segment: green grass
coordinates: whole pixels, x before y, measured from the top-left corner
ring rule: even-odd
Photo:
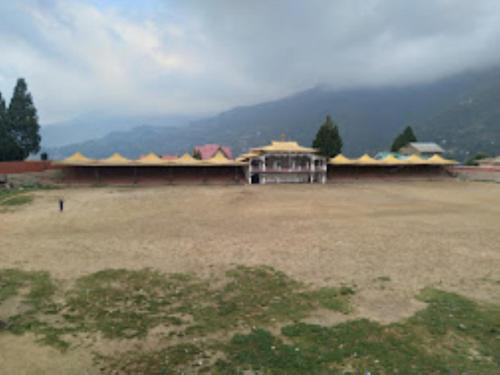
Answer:
[[[158,326],[167,328],[153,351],[140,346],[133,350],[105,356],[96,353],[96,364],[106,372],[166,374],[192,372],[238,374],[247,370],[265,374],[342,374],[349,370],[354,374],[369,371],[373,374],[500,374],[500,310],[498,306],[480,305],[462,296],[434,289],[425,289],[417,297],[429,305],[407,320],[385,326],[362,318],[331,326],[308,324],[300,321],[318,308],[347,313],[351,311],[350,298],[356,291],[348,287],[326,287],[314,290],[282,273],[269,267],[237,267],[227,272],[225,284],[182,274],[167,275],[153,270],[105,270],[82,277],[64,290],[45,273],[9,269],[0,271],[0,308],[14,298],[23,305],[14,316],[0,317],[7,320],[7,330],[15,334],[34,332],[40,342],[64,350],[73,347],[68,337],[93,334],[101,334],[109,339],[146,338],[151,329]]]
[[[0,189],[0,206],[17,206],[27,204],[33,202],[33,197],[30,193],[35,191],[44,190],[51,190],[59,188],[53,185],[33,184],[25,184],[25,185],[12,189]]]
[[[275,337],[265,330],[259,329],[245,335],[235,335],[226,348],[227,360],[218,362],[218,367],[223,373],[230,369],[262,371],[266,373],[281,374],[326,373],[343,373],[347,369],[352,369],[354,373],[391,374],[395,373],[408,374],[495,374],[500,372],[500,308],[492,306],[480,306],[469,300],[455,294],[426,288],[419,297],[429,303],[428,307],[406,321],[386,326],[366,320],[357,320],[329,327],[300,323],[285,326],[282,330],[282,335],[287,338],[286,343],[279,337]]]
[[[17,206],[27,204],[32,202],[34,198],[30,195],[26,194],[18,194],[13,196],[5,198],[1,200],[0,201],[0,205],[3,206]]]
[[[180,374],[184,373],[180,367],[201,367],[199,363],[203,364],[204,353],[199,347],[193,344],[187,343],[175,345],[155,351],[128,351],[119,356],[97,356],[96,361],[100,366],[101,371],[108,373],[116,373],[117,371],[128,374]]]
[[[180,320],[176,315],[180,310],[178,306],[199,297],[204,290],[199,282],[186,275],[165,275],[155,271],[149,270],[130,271],[121,269],[107,270],[86,276],[78,280],[75,286],[66,294],[66,308],[64,318],[68,321],[79,325],[81,330],[88,331],[99,331],[109,338],[121,338],[144,337],[150,329],[162,323],[167,324],[179,325]]]

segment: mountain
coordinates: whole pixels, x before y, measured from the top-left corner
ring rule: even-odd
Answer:
[[[419,134],[435,141],[442,145],[450,154],[460,160],[465,160],[479,152],[494,155],[500,155],[500,77],[478,87],[464,96],[460,100],[445,108],[430,118],[418,128]]]
[[[84,114],[66,121],[55,123],[42,125],[41,129],[42,143],[42,148],[47,149],[90,140],[103,137],[111,132],[120,131],[125,131],[140,126],[183,126],[200,117],[181,115],[155,116],[119,116],[95,112]]]
[[[407,125],[413,125],[420,141],[441,141],[445,147],[449,146],[452,156],[464,156],[466,151],[472,153],[480,150],[491,149],[500,142],[498,98],[500,94],[500,69],[491,69],[480,72],[469,72],[430,83],[400,87],[383,87],[333,91],[320,86],[279,100],[255,105],[235,108],[212,117],[192,122],[189,126],[161,128],[152,126],[144,126],[123,132],[114,132],[99,139],[52,149],[48,152],[53,158],[64,157],[78,150],[92,157],[104,157],[117,150],[130,158],[151,151],[163,154],[180,153],[191,150],[195,144],[218,143],[232,146],[236,154],[254,146],[265,144],[283,134],[305,145],[310,145],[315,134],[327,113],[339,124],[344,143],[345,154],[354,155],[388,149],[395,135]]]

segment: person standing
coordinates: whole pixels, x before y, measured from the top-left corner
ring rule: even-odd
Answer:
[[[63,198],[59,198],[59,208],[60,212],[63,212],[64,208],[64,200]]]

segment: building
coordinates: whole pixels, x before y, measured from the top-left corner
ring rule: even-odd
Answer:
[[[440,155],[444,154],[445,150],[438,145],[438,144],[430,142],[412,142],[407,145],[399,149],[399,153],[403,155],[417,155],[423,157],[430,157],[436,154]]]
[[[422,157],[416,154],[397,158],[394,154],[380,155],[376,159],[366,154],[352,159],[340,154],[329,160],[319,155],[318,150],[301,146],[295,141],[274,141],[269,145],[255,148],[235,159],[228,159],[223,149],[219,148],[211,158],[204,160],[197,160],[187,153],[180,157],[161,157],[152,153],[135,160],[130,160],[118,154],[102,159],[90,159],[78,152],[64,160],[55,163],[53,167],[61,170],[61,178],[68,183],[141,185],[150,184],[171,184],[175,185],[196,184],[212,184],[221,185],[244,184],[316,183],[320,183],[364,179],[437,178],[448,177],[453,175],[449,167],[458,163],[452,160],[447,160],[437,153],[430,157]]]
[[[495,157],[480,159],[477,161],[480,166],[485,167],[500,167],[500,156],[496,156],[498,157]]]
[[[236,160],[249,163],[245,174],[250,184],[268,184],[291,183],[326,183],[327,159],[317,154],[319,150],[300,146],[297,142],[287,141],[274,141],[269,145],[251,149],[250,152],[241,156]]]
[[[198,154],[201,160],[207,160],[213,158],[218,152],[218,151],[222,152],[227,159],[233,159],[232,152],[231,148],[227,146],[223,146],[216,144],[207,144],[203,145],[199,145],[194,147],[193,154]]]

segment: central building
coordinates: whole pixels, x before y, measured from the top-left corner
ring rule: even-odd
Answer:
[[[269,145],[251,149],[250,152],[239,157],[238,161],[248,162],[248,166],[245,174],[250,184],[269,184],[292,183],[319,183],[323,184],[326,182],[327,164],[327,160],[318,154],[318,150],[301,146],[297,142],[289,141],[274,141]]]

